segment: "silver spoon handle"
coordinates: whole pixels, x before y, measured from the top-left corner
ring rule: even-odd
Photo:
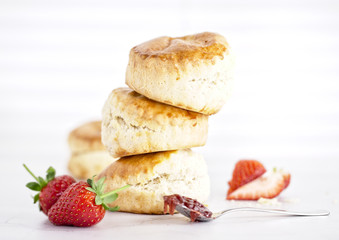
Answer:
[[[242,211],[251,211],[258,212],[273,213],[286,215],[297,216],[327,216],[331,213],[328,211],[324,210],[320,210],[309,212],[305,212],[291,211],[279,209],[268,209],[260,208],[244,207],[240,207],[242,208],[238,208],[228,209],[223,211],[215,215],[218,217],[221,215],[228,213]]]

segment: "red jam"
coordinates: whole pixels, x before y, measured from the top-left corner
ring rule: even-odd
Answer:
[[[171,214],[172,215],[174,214],[175,208],[177,205],[181,205],[186,207],[190,209],[190,213],[191,221],[194,222],[200,215],[204,216],[208,218],[211,218],[212,214],[212,212],[202,204],[196,200],[194,199],[183,196],[177,194],[173,194],[175,195],[164,196],[164,213],[166,214],[167,212]]]

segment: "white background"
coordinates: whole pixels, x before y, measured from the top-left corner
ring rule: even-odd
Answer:
[[[55,229],[31,205],[30,193],[23,185],[31,179],[20,165],[25,162],[37,173],[41,174],[52,164],[60,174],[65,172],[69,154],[66,138],[71,129],[84,122],[100,118],[103,104],[111,90],[124,85],[124,76],[130,48],[142,42],[158,36],[180,36],[205,31],[217,32],[225,36],[236,54],[236,75],[233,96],[219,113],[210,117],[208,144],[196,150],[203,153],[208,164],[212,183],[211,203],[221,208],[231,206],[224,199],[227,188],[226,183],[237,160],[245,158],[258,159],[269,169],[275,166],[289,170],[292,175],[291,185],[284,194],[285,198],[295,198],[301,201],[292,207],[310,206],[331,209],[332,215],[326,219],[306,220],[290,219],[236,218],[232,220],[221,220],[213,225],[202,225],[195,230],[201,237],[205,236],[207,227],[210,235],[224,233],[234,237],[238,228],[258,230],[255,236],[244,230],[240,236],[245,239],[249,237],[270,238],[276,229],[280,236],[291,237],[290,232],[294,232],[296,237],[320,238],[325,236],[334,239],[339,237],[338,225],[339,167],[339,1],[268,1],[216,1],[154,1],[75,1],[69,0],[47,1],[9,1],[0,0],[0,177],[2,184],[6,183],[1,199],[0,229],[5,230],[7,238],[19,238],[25,236],[42,237]],[[166,225],[154,226],[143,221],[151,216],[112,215],[105,222],[85,233],[90,236],[92,232],[111,234],[108,229],[112,225],[117,236],[126,236],[131,233],[128,224],[122,228],[115,228],[116,216],[141,226],[135,230],[135,234],[153,232],[154,236],[160,236],[156,229],[169,233],[178,229],[177,221],[167,222],[165,218],[159,217]],[[59,228],[55,236],[61,238],[71,228]],[[182,222],[178,216],[184,234],[190,231],[187,222]],[[83,237],[82,233],[73,233],[72,238]],[[258,226],[250,223],[264,221]],[[269,230],[260,232],[260,228]]]

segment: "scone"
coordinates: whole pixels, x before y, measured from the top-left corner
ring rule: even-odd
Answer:
[[[98,178],[106,177],[105,181],[106,185],[105,193],[126,185],[127,184],[132,186],[120,192],[117,200],[110,204],[110,207],[119,206],[119,211],[136,213],[157,214],[163,214],[164,207],[163,200],[164,195],[179,194],[196,199],[201,202],[205,202],[208,198],[210,189],[210,183],[207,171],[207,167],[202,155],[195,153],[189,149],[181,150],[153,153],[139,155],[122,158],[113,163],[100,174]]]
[[[68,164],[68,168],[72,176],[79,179],[86,179],[91,178],[95,175],[97,175],[104,169],[114,161],[117,160],[111,156],[107,151],[103,150],[100,151],[90,151],[76,154],[72,154],[70,159],[69,160]]]
[[[68,168],[71,174],[75,177],[80,179],[84,179],[93,177],[93,175],[99,174],[103,169],[116,160],[105,150],[105,148],[101,142],[101,121],[96,121],[84,124],[75,129],[69,134],[68,141],[71,152],[72,153],[68,164]]]
[[[92,121],[94,122],[89,122],[85,123],[71,131],[68,137],[68,143],[72,153],[76,153],[88,151],[99,150],[105,150],[105,148],[101,142],[101,121]]]
[[[227,42],[223,36],[215,33],[204,32],[198,34],[175,38],[167,37],[160,37],[133,47],[130,52],[129,61],[126,72],[126,84],[137,92],[151,99],[185,109],[198,112],[209,115],[217,113],[221,108],[229,97],[233,79],[234,57]]]
[[[105,104],[103,109],[102,128],[102,142],[113,157],[119,157],[147,153],[162,151],[182,149],[204,145],[206,143],[208,130],[208,116],[178,108],[151,100],[143,96],[128,88],[119,88],[112,91]]]

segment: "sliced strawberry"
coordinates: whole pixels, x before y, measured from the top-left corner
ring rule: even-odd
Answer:
[[[289,174],[284,174],[284,185],[285,183],[284,189],[285,189],[289,186],[290,182],[291,175]]]
[[[277,196],[289,185],[290,179],[290,174],[282,171],[274,171],[264,175],[260,177],[255,180],[244,185],[232,192],[227,195],[227,200],[257,200],[260,198],[273,198]]]
[[[239,161],[238,161],[233,172],[232,180],[228,182],[228,183],[230,187],[228,191],[228,195],[240,187],[254,180],[263,175],[266,171],[266,170],[263,165],[259,162],[255,160],[241,160]]]

